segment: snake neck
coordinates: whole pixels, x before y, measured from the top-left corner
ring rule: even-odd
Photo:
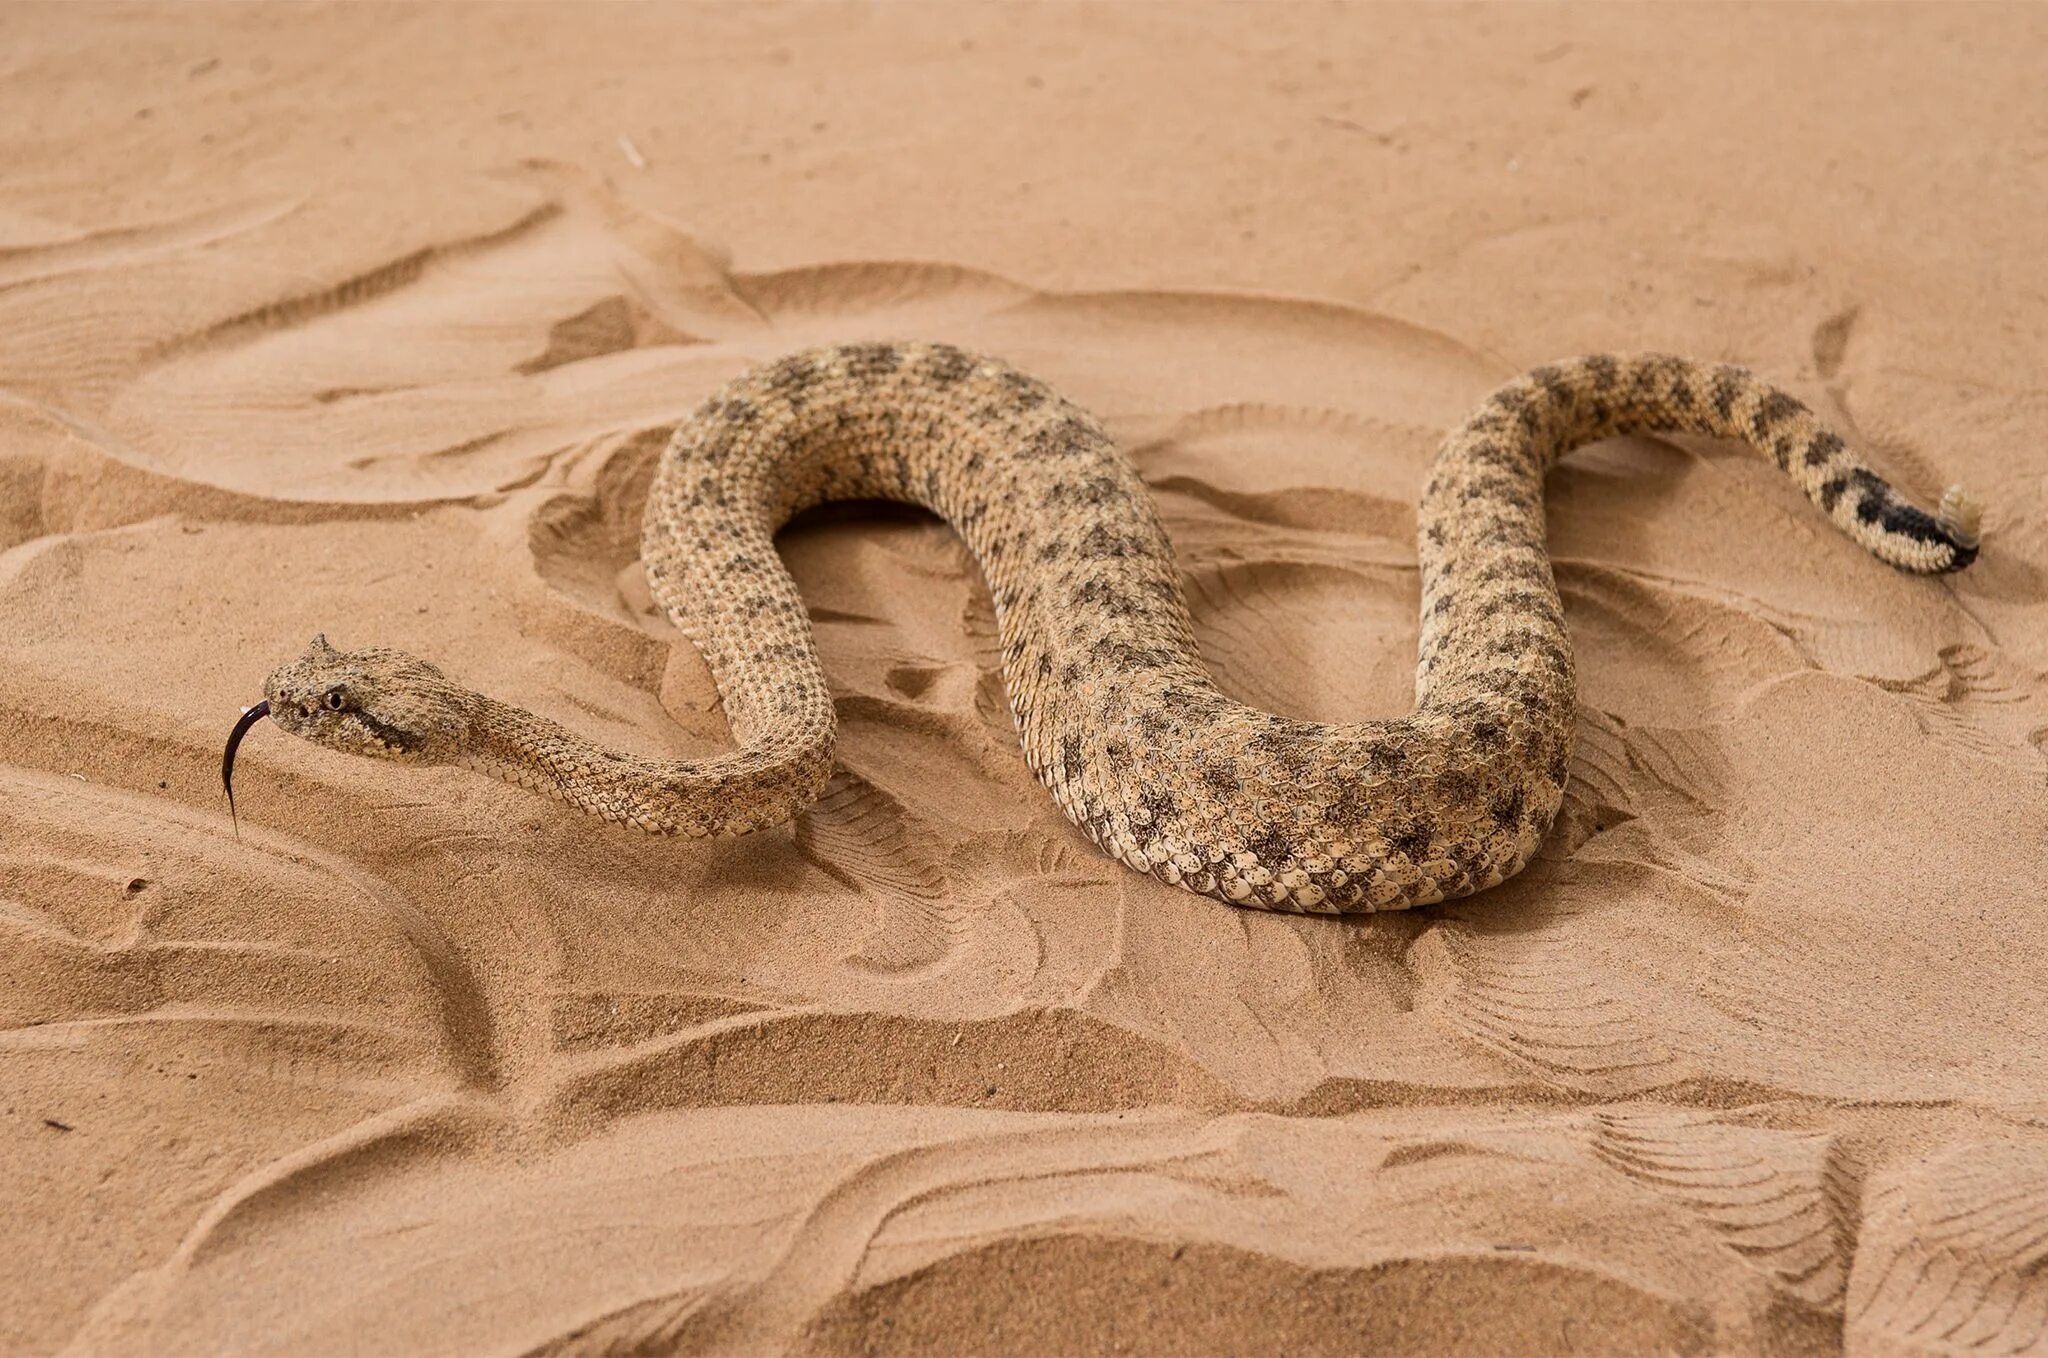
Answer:
[[[546,717],[478,693],[463,692],[470,715],[466,733],[449,762],[553,798],[598,819],[656,834],[704,837],[744,833],[789,820],[820,795],[830,771],[830,734],[822,745],[770,740],[704,759],[656,759],[610,749]]]

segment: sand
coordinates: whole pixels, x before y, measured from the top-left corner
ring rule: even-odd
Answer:
[[[0,9],[0,1238],[0,1352],[37,1354],[463,1353],[2048,1352],[2048,254],[2047,9],[802,8]],[[1435,439],[1505,375],[1570,352],[1664,347],[1777,375],[1923,500],[1961,480],[1989,505],[1982,563],[1941,582],[1893,575],[1837,536],[1770,466],[1728,446],[1632,439],[1584,451],[1553,477],[1550,518],[1584,704],[1567,810],[1532,868],[1479,899],[1347,923],[1237,912],[1142,879],[1095,854],[1025,771],[1005,714],[979,574],[945,527],[904,509],[823,513],[784,535],[839,696],[844,773],[796,826],[722,844],[647,841],[470,774],[351,761],[260,727],[243,749],[238,840],[217,783],[226,728],[310,635],[413,649],[474,685],[633,750],[711,752],[725,737],[707,672],[650,604],[635,550],[641,497],[667,427],[742,366],[810,343],[875,335],[938,337],[1004,354],[1099,412],[1142,465],[1181,553],[1205,654],[1231,692],[1298,718],[1363,718],[1407,707],[1416,639],[1413,504]]]

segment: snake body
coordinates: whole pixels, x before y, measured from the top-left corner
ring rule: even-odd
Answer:
[[[716,681],[737,749],[703,760],[661,761],[608,751],[552,721],[459,687],[427,663],[394,651],[338,652],[323,641],[270,677],[267,711],[295,734],[359,753],[464,766],[538,790],[602,819],[661,834],[730,835],[786,822],[817,799],[832,769],[836,715],[804,605],[772,542],[792,514],[827,500],[907,500],[943,516],[973,550],[994,599],[1007,692],[1027,763],[1069,817],[1106,853],[1165,882],[1242,906],[1320,914],[1395,909],[1467,894],[1498,883],[1525,865],[1560,808],[1576,717],[1573,660],[1545,542],[1544,472],[1572,447],[1630,431],[1665,431],[1743,440],[1774,460],[1838,527],[1882,561],[1915,574],[1959,570],[1976,557],[1975,511],[1957,496],[1932,515],[1905,501],[1796,398],[1743,369],[1659,355],[1592,355],[1539,368],[1498,388],[1440,447],[1419,504],[1422,625],[1414,710],[1398,718],[1341,725],[1295,720],[1248,708],[1219,691],[1200,661],[1171,544],[1137,471],[1092,415],[1010,365],[941,343],[864,343],[799,352],[735,378],[679,427],[660,462],[646,510],[642,551],[653,596],[701,652]]]

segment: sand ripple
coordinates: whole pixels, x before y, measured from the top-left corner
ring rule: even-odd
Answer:
[[[1287,173],[1348,205],[1312,251],[1323,302],[1278,285],[1200,290],[1158,280],[1299,277],[1229,206],[1125,211],[1161,252],[1094,255],[1103,218],[1060,218],[1073,187],[1020,145],[982,147],[955,168],[1009,233],[964,239],[934,180],[902,180],[911,131],[835,105],[843,81],[895,71],[891,99],[993,61],[972,99],[1045,99],[1032,128],[1146,137],[1164,88],[1131,11],[1089,10],[1099,40],[1036,48],[994,10],[961,17],[964,46],[821,10],[784,34],[774,9],[696,12],[705,48],[679,60],[673,35],[509,10],[500,73],[438,13],[296,15],[317,63],[251,13],[225,17],[179,65],[106,86],[54,11],[5,19],[50,146],[0,220],[0,1210],[11,1224],[0,1351],[91,1354],[269,1352],[1677,1352],[2040,1353],[2048,1342],[2048,1042],[2040,912],[2048,865],[2048,541],[2037,373],[1980,371],[1899,318],[1992,333],[1961,290],[1916,281],[1966,248],[1916,252],[1881,303],[1879,246],[1708,228],[1513,220],[1497,163],[1450,204],[1466,143],[1437,119],[1291,104],[1269,144],[1218,124],[1173,154],[1248,203],[1293,181],[1227,170],[1321,150]],[[1104,415],[1160,495],[1210,665],[1237,696],[1304,719],[1391,714],[1413,700],[1414,500],[1436,437],[1511,367],[1452,334],[1517,338],[1513,358],[1624,336],[1754,356],[1842,418],[1921,493],[1954,476],[1988,492],[1995,538],[1979,570],[1943,584],[1894,577],[1830,534],[1771,468],[1726,449],[1626,440],[1587,451],[1554,479],[1551,522],[1584,703],[1566,812],[1530,870],[1482,899],[1350,924],[1239,913],[1160,887],[1093,854],[1026,773],[1010,731],[984,584],[944,526],[904,509],[821,511],[784,534],[840,704],[843,770],[791,828],[712,845],[649,842],[464,773],[360,764],[260,733],[244,747],[238,840],[217,791],[219,740],[268,669],[317,632],[426,653],[468,681],[632,750],[704,754],[726,740],[709,675],[652,605],[637,555],[640,503],[669,425],[743,366],[798,346],[871,334],[928,335],[1002,352]],[[1457,80],[1479,103],[1557,77],[1557,117],[1678,118],[1728,99],[1637,100],[1639,69],[1499,13],[1541,56]],[[1563,125],[1486,114],[1516,131],[1531,192]],[[872,60],[828,76],[810,63],[824,31]],[[1373,90],[1338,43],[1317,89]],[[755,111],[803,69],[801,118]],[[1304,12],[1271,12],[1302,52],[1325,53]],[[1131,90],[1143,101],[1088,123],[1063,112]],[[1805,18],[1722,65],[1792,50]],[[1247,61],[1304,64],[1261,39],[1224,44]],[[613,158],[629,109],[648,173]],[[189,45],[197,33],[140,11],[125,21]]]

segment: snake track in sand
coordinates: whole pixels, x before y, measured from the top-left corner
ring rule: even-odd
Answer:
[[[1007,691],[1028,764],[1070,818],[1110,855],[1161,880],[1235,904],[1316,914],[1394,909],[1467,894],[1498,883],[1525,865],[1560,807],[1576,715],[1572,657],[1545,543],[1542,485],[1547,468],[1571,448],[1626,432],[1676,432],[1743,440],[1773,459],[1837,526],[1881,560],[1915,574],[1960,570],[1976,557],[1975,508],[1953,491],[1936,516],[1907,503],[1795,398],[1743,369],[1659,355],[1592,355],[1536,369],[1500,388],[1440,447],[1419,506],[1422,626],[1414,711],[1396,719],[1339,725],[1290,720],[1242,706],[1218,690],[1199,661],[1174,555],[1144,483],[1093,417],[1014,367],[943,344],[867,343],[797,353],[736,378],[679,427],[660,463],[646,511],[642,551],[654,596],[707,660],[738,748],[706,760],[660,761],[607,751],[552,721],[459,687],[429,664],[393,650],[336,651],[323,640],[275,673],[228,746],[266,711],[289,731],[333,748],[414,762],[456,764],[533,788],[600,818],[660,834],[731,835],[786,822],[817,799],[832,769],[836,717],[805,609],[772,536],[793,513],[827,500],[875,497],[923,505],[946,519],[972,548],[994,597]]]

